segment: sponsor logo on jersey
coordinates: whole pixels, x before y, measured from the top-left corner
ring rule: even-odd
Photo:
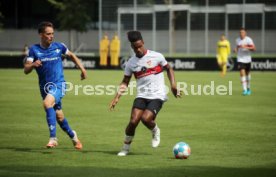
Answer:
[[[58,57],[55,57],[51,58],[45,58],[41,59],[42,62],[51,61],[58,60],[60,58]]]
[[[140,71],[134,72],[134,75],[136,79],[144,77],[150,75],[154,74],[158,74],[162,72],[163,71],[163,67],[159,65],[156,66],[152,68],[147,68],[144,66],[142,67]]]
[[[144,65],[141,69],[141,72],[145,73],[147,70],[147,69]]]
[[[151,61],[150,59],[148,62],[147,60],[147,64],[150,68],[152,62]]]

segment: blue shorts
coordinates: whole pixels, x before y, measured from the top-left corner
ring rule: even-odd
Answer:
[[[62,105],[61,100],[64,96],[65,95],[65,91],[66,87],[65,84],[60,83],[58,84],[53,83],[49,82],[50,83],[47,83],[44,87],[40,88],[40,91],[43,101],[48,94],[52,95],[55,99],[55,103],[54,108],[56,110],[60,110],[62,109]]]

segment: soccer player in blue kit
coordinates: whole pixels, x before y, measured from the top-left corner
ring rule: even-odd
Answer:
[[[76,149],[82,149],[82,144],[78,138],[76,132],[70,128],[67,120],[64,116],[62,109],[62,105],[61,100],[65,93],[65,82],[63,72],[62,55],[65,55],[72,59],[72,60],[77,66],[81,71],[81,80],[85,79],[87,76],[86,71],[80,61],[75,54],[68,50],[68,48],[62,43],[57,42],[53,42],[54,36],[54,25],[50,22],[41,22],[38,26],[38,31],[41,40],[40,44],[36,44],[31,47],[28,55],[24,64],[24,73],[29,74],[34,68],[38,74],[39,82],[40,92],[43,99],[43,105],[46,113],[46,117],[50,133],[50,139],[46,147],[51,148],[56,147],[58,144],[56,136],[56,121],[60,126],[68,135],[72,140],[73,144]]]

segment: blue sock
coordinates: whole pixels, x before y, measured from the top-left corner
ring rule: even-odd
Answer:
[[[50,137],[53,138],[51,137],[56,137],[56,113],[54,109],[55,108],[49,108],[47,109],[46,110],[46,117],[50,133]]]
[[[74,136],[74,134],[71,128],[70,127],[68,122],[66,118],[64,118],[62,122],[58,121],[59,124],[62,129],[68,134],[70,138],[73,138]]]

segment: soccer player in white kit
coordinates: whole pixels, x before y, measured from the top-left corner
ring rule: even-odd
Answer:
[[[241,28],[240,31],[240,37],[236,39],[236,46],[235,51],[237,54],[238,67],[240,71],[240,77],[243,89],[242,95],[243,94],[244,96],[248,95],[251,95],[250,82],[251,78],[250,73],[251,64],[252,60],[251,56],[251,52],[256,50],[253,40],[249,37],[247,35],[245,28]]]
[[[164,78],[163,70],[166,70],[169,80],[170,80],[171,90],[173,94],[176,98],[181,96],[181,92],[176,88],[176,83],[173,70],[167,62],[162,54],[149,50],[144,47],[144,42],[141,33],[138,31],[130,31],[126,34],[128,35],[128,39],[135,54],[128,61],[125,68],[124,77],[120,85],[120,88],[116,95],[110,104],[110,110],[113,110],[118,102],[121,96],[127,88],[129,83],[131,79],[132,74],[135,76],[137,84],[137,95],[132,107],[131,116],[130,120],[127,126],[125,131],[125,135],[124,144],[122,150],[118,154],[118,156],[125,156],[129,153],[130,145],[134,137],[135,130],[140,121],[152,132],[152,147],[157,148],[160,142],[160,130],[157,125],[155,121],[157,115],[161,108],[162,108],[163,102],[167,100],[166,89]]]

